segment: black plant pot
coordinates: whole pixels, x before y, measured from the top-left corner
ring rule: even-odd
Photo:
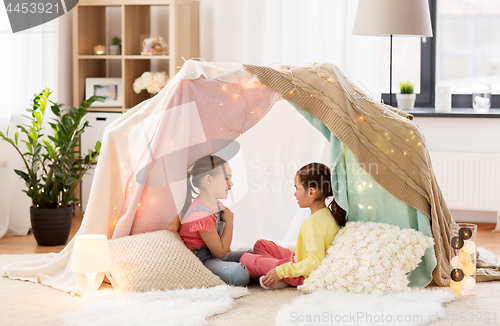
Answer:
[[[39,246],[54,246],[63,245],[67,242],[71,229],[73,213],[73,207],[57,208],[36,208],[30,207],[30,214],[32,231]]]

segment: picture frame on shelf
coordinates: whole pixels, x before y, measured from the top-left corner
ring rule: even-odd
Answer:
[[[105,97],[105,102],[94,102],[91,107],[121,107],[123,104],[123,85],[122,78],[86,78],[85,96],[86,100],[92,96],[101,96]]]

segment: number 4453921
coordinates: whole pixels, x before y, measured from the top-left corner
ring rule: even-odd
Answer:
[[[8,3],[6,9],[7,13],[42,13],[49,14],[54,13],[58,14],[60,9],[59,7],[59,3],[54,4],[50,3],[17,3],[14,7],[12,3]]]

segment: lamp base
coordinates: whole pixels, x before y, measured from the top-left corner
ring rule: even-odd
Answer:
[[[86,286],[85,286],[83,295],[81,296],[81,300],[86,300],[94,295],[97,291],[99,287],[102,282],[96,282],[96,278],[98,274],[102,274],[100,273],[85,273],[86,277]]]

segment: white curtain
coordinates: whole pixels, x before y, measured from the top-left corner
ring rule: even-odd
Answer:
[[[382,45],[383,38],[376,37],[352,35],[352,32],[358,0],[202,0],[200,7],[201,58],[207,61],[228,62],[250,64],[301,65],[317,61],[330,62],[343,68],[349,75],[372,93],[376,98],[380,98],[380,63],[379,50]]]
[[[71,84],[67,82],[71,79],[71,44],[66,37],[71,34],[71,15],[65,15],[52,21],[25,31],[12,34],[6,11],[3,6],[0,10],[0,43],[3,47],[0,51],[0,69],[1,73],[0,86],[0,98],[2,99],[0,109],[0,129],[5,133],[10,119],[11,123],[9,136],[12,137],[17,129],[16,125],[26,123],[26,108],[32,106],[33,95],[40,92],[46,87],[54,92],[50,97],[51,101],[71,103]],[[29,211],[31,204],[30,198],[21,191],[26,188],[24,182],[15,174],[13,169],[23,169],[24,165],[18,154],[10,144],[0,141],[0,148],[0,214],[0,237],[6,234],[27,234],[30,226]],[[47,123],[52,116],[48,115],[44,122],[45,136],[50,129]],[[65,55],[59,56],[59,47],[61,39],[66,43],[61,49]]]

